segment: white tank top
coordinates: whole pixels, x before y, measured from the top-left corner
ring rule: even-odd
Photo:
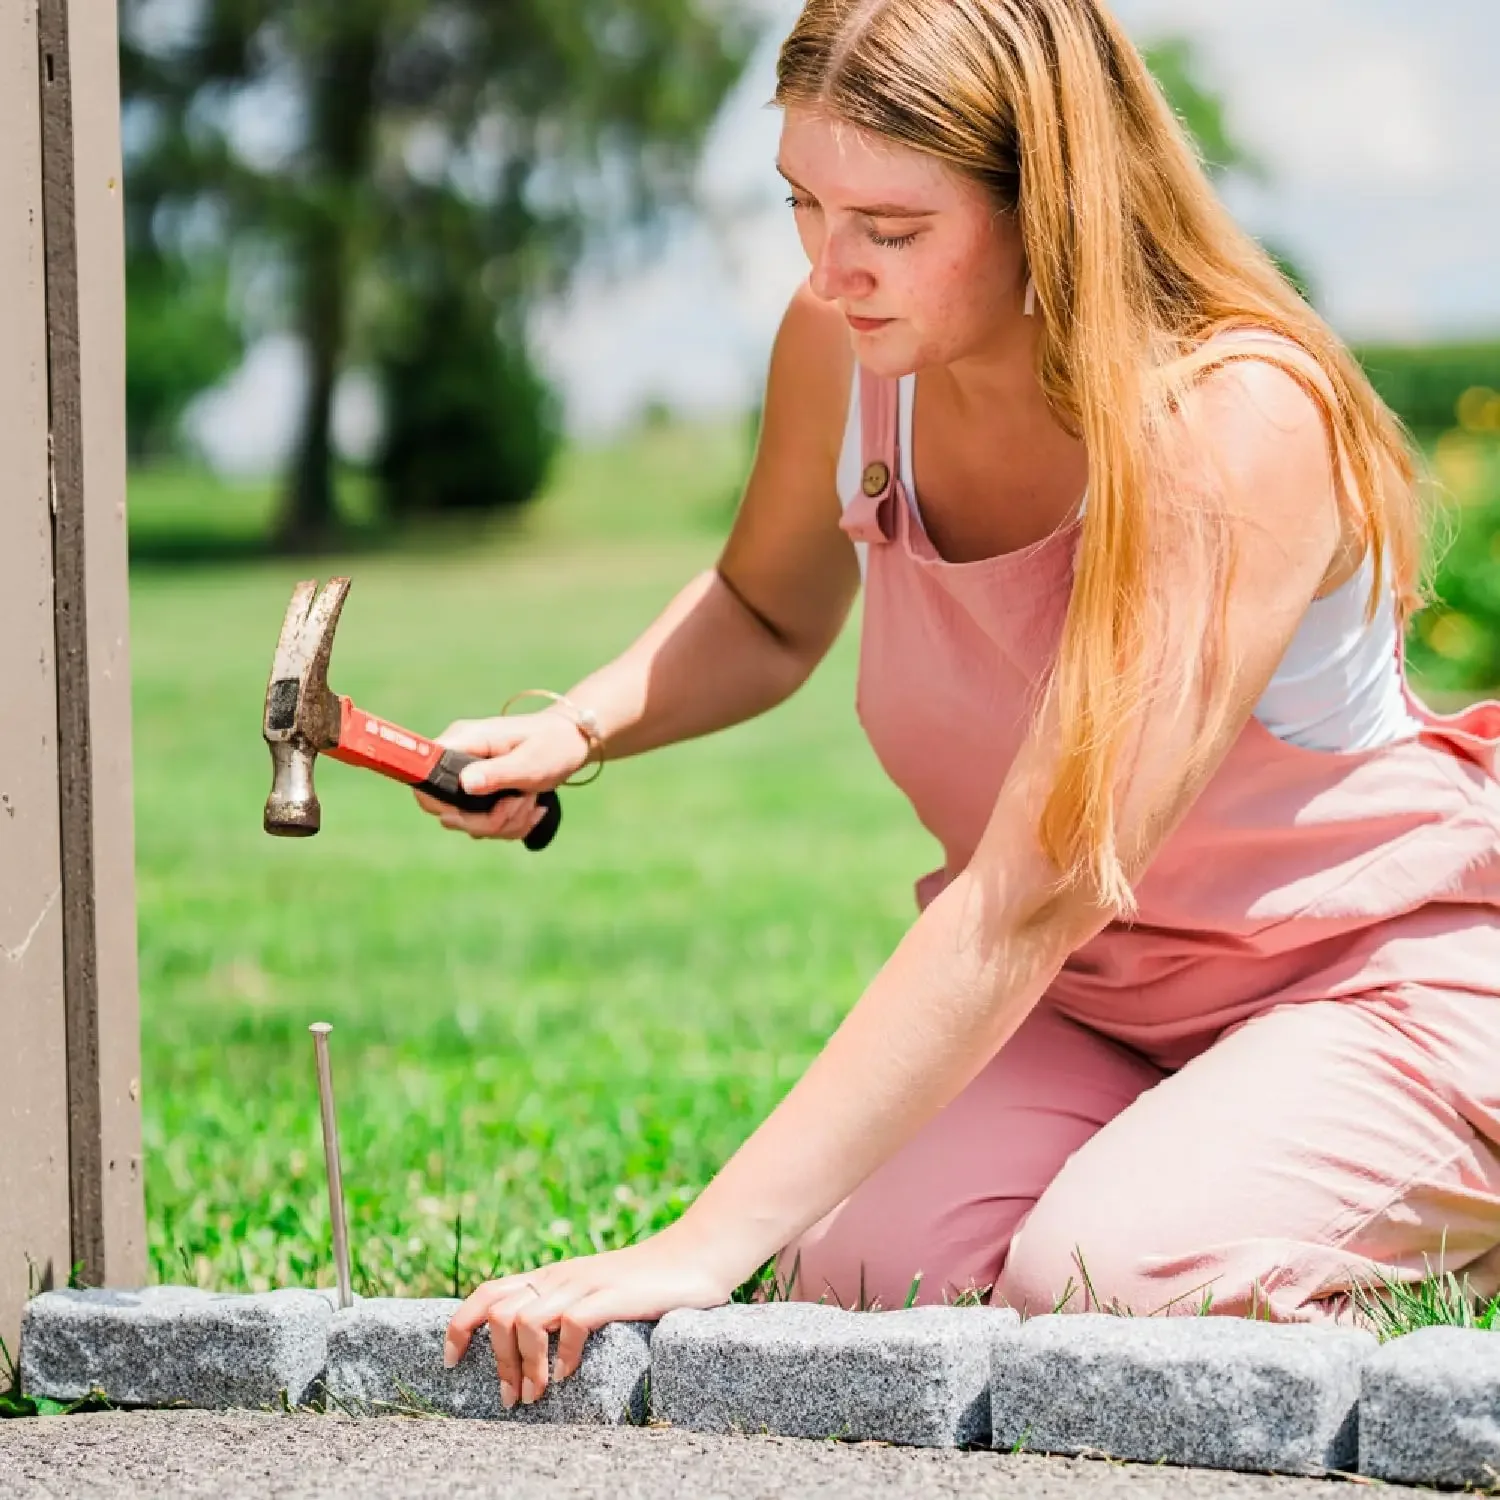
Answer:
[[[1396,651],[1397,629],[1392,591],[1383,589],[1375,620],[1367,622],[1364,615],[1374,565],[1368,554],[1360,569],[1337,590],[1310,603],[1297,632],[1255,710],[1255,717],[1277,738],[1310,749],[1335,752],[1365,750],[1415,736],[1422,727],[1405,706]],[[856,370],[838,473],[838,490],[845,509],[859,493],[863,466],[859,378]],[[913,460],[914,374],[900,380],[900,457],[903,483],[914,521],[920,524]],[[866,564],[867,544],[857,543],[862,574]]]

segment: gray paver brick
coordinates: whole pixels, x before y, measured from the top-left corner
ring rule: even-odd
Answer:
[[[463,1360],[451,1371],[442,1366],[445,1327],[461,1302],[454,1299],[369,1299],[336,1314],[330,1325],[327,1387],[332,1397],[356,1411],[375,1409],[377,1403],[401,1403],[408,1393],[449,1416],[522,1422],[609,1425],[645,1422],[652,1325],[647,1323],[610,1323],[590,1334],[579,1368],[561,1382],[551,1382],[539,1402],[505,1409],[501,1404],[497,1369],[486,1328],[478,1330]],[[549,1341],[549,1369],[558,1344],[554,1334]]]
[[[794,1437],[872,1440],[926,1447],[946,1447],[987,1442],[989,1431],[988,1382],[991,1338],[1019,1321],[1009,1308],[927,1306],[888,1312],[855,1312],[813,1303],[781,1302],[674,1311],[661,1320],[652,1344],[652,1414],[680,1427],[707,1432],[741,1431]]]
[[[1363,1331],[1278,1325],[1225,1316],[1133,1318],[1096,1314],[1040,1316],[994,1341],[991,1392],[995,1447],[1066,1455],[1093,1454],[1144,1462],[1290,1474],[1316,1474],[1332,1469],[1352,1470],[1356,1461],[1361,1368],[1378,1347],[1374,1336]]]
[[[136,1290],[72,1289],[46,1292],[29,1301],[23,1312],[20,1361],[23,1390],[58,1400],[75,1400],[99,1388],[115,1404],[152,1406],[183,1405],[199,1408],[279,1406],[283,1390],[294,1405],[309,1398],[325,1367],[327,1329],[335,1305],[331,1293],[293,1289],[250,1295],[222,1295],[187,1287],[160,1286]]]
[[[1434,1326],[1391,1340],[1365,1366],[1360,1416],[1359,1460],[1362,1473],[1390,1481],[1426,1484],[1493,1486],[1500,1483],[1500,1333]]]

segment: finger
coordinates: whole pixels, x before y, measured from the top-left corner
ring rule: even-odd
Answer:
[[[455,832],[468,834],[472,837],[489,837],[489,827],[492,814],[486,813],[470,813],[451,807],[445,807],[438,818],[444,828]]]
[[[510,750],[480,758],[463,770],[460,779],[465,791],[476,794],[505,790],[533,793],[548,789],[555,781],[555,768],[524,742]]]
[[[420,808],[426,813],[441,818],[447,809],[446,805],[417,789],[413,788],[414,798]]]
[[[521,1401],[528,1405],[545,1394],[549,1381],[548,1364],[549,1338],[546,1324],[555,1320],[560,1310],[549,1306],[550,1302],[566,1302],[566,1296],[549,1298],[529,1294],[529,1300],[518,1307],[514,1328],[521,1365]]]
[[[560,1381],[575,1373],[582,1361],[584,1349],[590,1335],[606,1321],[602,1315],[602,1304],[598,1292],[592,1292],[571,1303],[562,1314],[558,1329],[558,1341],[552,1373],[553,1379]]]
[[[511,799],[507,805],[509,809],[502,825],[504,831],[500,836],[515,839],[523,837],[530,829],[534,822],[538,807],[537,799],[531,795],[519,798]]]
[[[491,1304],[487,1318],[491,1347],[495,1358],[501,1393],[502,1405],[507,1409],[514,1407],[521,1398],[523,1379],[521,1351],[516,1325],[521,1299],[535,1300],[535,1294],[526,1288],[517,1293],[513,1293]]]
[[[578,1312],[583,1302],[601,1306],[596,1292],[576,1278],[559,1277],[541,1293],[519,1303],[515,1320],[515,1331],[522,1362],[522,1401],[526,1400],[527,1381],[538,1399],[554,1380],[562,1380],[578,1366],[588,1335],[604,1321],[601,1313]],[[547,1359],[552,1333],[559,1337],[552,1367],[548,1368]],[[564,1338],[571,1353],[565,1354]]]
[[[512,840],[522,837],[528,828],[522,814],[524,810],[522,804],[535,805],[532,799],[508,798],[499,803],[487,813],[458,815],[463,821],[463,829],[475,838]]]
[[[526,1273],[518,1273],[511,1276],[486,1281],[469,1294],[451,1316],[445,1335],[444,1362],[449,1369],[457,1365],[467,1351],[475,1331],[487,1321],[490,1306],[514,1291],[515,1287],[523,1281]]]
[[[485,812],[470,812],[444,804],[439,804],[438,818],[444,827],[454,831],[465,833],[475,839],[493,839],[517,836],[512,827],[518,798],[509,798],[496,803],[494,807]]]
[[[508,752],[523,736],[517,726],[522,721],[494,718],[485,720],[457,720],[433,740],[437,745],[458,750],[483,759]]]

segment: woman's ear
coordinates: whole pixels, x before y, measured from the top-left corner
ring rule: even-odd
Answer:
[[[1028,317],[1033,317],[1036,313],[1036,289],[1034,279],[1028,274],[1023,310],[1023,314]]]

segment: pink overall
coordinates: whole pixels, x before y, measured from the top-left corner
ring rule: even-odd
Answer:
[[[1039,1006],[965,1091],[833,1211],[781,1253],[782,1278],[801,1257],[794,1296],[900,1307],[921,1272],[920,1302],[941,1302],[971,1288],[1030,1312],[1117,1306],[1139,1314],[1202,1309],[1302,1322],[1350,1316],[1350,1288],[1454,1270],[1486,1296],[1500,1289],[1500,709],[1489,702],[1447,719],[1407,693],[1412,711],[1427,728],[1419,738],[1360,753],[1326,753],[1285,743],[1252,718],[1222,767],[1138,884],[1139,919],[1112,925],[1072,955]],[[945,866],[917,885],[922,906],[972,857],[1059,641],[1081,520],[1019,551],[959,565],[942,561],[909,508],[899,476],[897,384],[862,373],[864,462],[884,464],[891,483],[850,506],[843,526],[869,549],[857,707],[878,758],[945,851]]]

